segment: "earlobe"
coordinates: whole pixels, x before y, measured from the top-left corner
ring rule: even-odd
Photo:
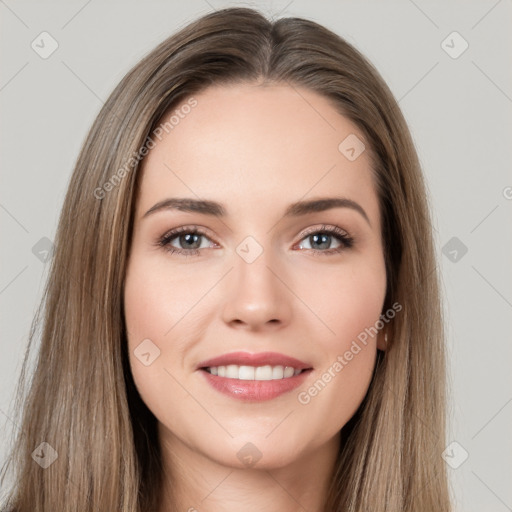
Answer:
[[[385,333],[380,333],[377,339],[377,348],[380,350],[385,351],[387,348],[388,340],[388,336],[387,332],[383,332]]]

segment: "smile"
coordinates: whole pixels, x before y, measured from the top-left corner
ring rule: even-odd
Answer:
[[[196,368],[204,378],[211,388],[231,398],[250,402],[271,400],[291,391],[301,385],[313,369],[309,364],[292,357],[281,354],[269,352],[254,354],[246,352],[234,352],[201,362]]]

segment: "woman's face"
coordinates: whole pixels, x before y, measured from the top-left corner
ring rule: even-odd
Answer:
[[[363,150],[361,132],[323,97],[306,89],[287,86],[242,85],[211,87],[189,101],[190,108],[176,109],[174,120],[152,137],[155,144],[144,161],[124,296],[131,370],[141,397],[158,420],[161,442],[174,453],[191,454],[228,466],[279,467],[314,453],[334,451],[339,441],[338,432],[354,414],[368,390],[378,348],[384,349],[383,334],[367,335],[382,313],[386,284],[378,200],[372,178],[369,153]],[[345,198],[335,206],[310,201]]]

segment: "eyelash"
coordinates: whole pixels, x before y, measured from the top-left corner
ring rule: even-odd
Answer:
[[[354,246],[354,238],[349,235],[343,230],[337,226],[330,226],[324,225],[319,228],[313,228],[304,233],[300,241],[314,234],[327,234],[339,239],[341,246],[337,248],[325,250],[309,249],[304,250],[312,251],[313,255],[330,255],[337,254]],[[156,244],[159,247],[172,254],[178,254],[186,257],[198,255],[202,249],[192,249],[188,250],[178,249],[170,245],[170,242],[183,233],[187,234],[200,235],[209,238],[207,234],[196,226],[184,226],[168,232],[159,239]]]

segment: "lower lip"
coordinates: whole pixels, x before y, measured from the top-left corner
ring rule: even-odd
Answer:
[[[244,401],[252,401],[254,402],[271,400],[300,386],[312,370],[308,369],[295,376],[267,381],[243,380],[216,376],[211,374],[205,370],[200,370],[210,385],[218,391],[232,398]]]

